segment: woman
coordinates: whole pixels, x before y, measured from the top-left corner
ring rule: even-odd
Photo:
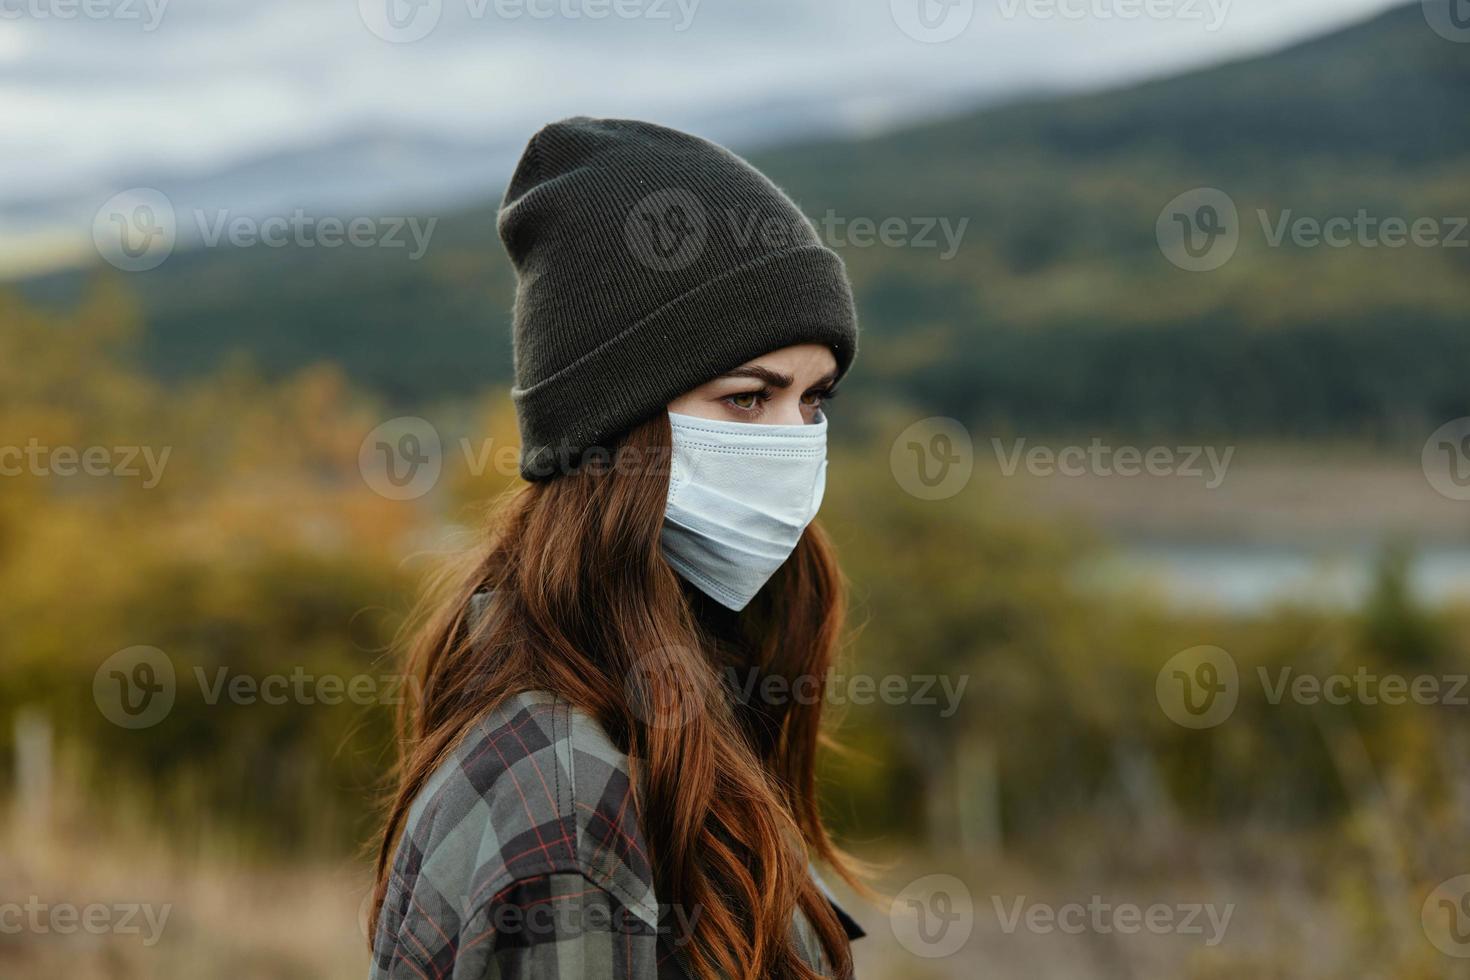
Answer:
[[[421,700],[407,710],[405,745],[377,864],[374,977],[849,977],[849,940],[861,932],[832,902],[808,863],[819,858],[853,879],[820,822],[813,775],[824,680],[842,624],[841,582],[827,539],[811,524],[825,488],[827,422],[821,406],[855,357],[856,323],[845,269],[787,197],[740,158],[704,140],[644,122],[576,118],[546,127],[531,139],[505,194],[498,229],[517,271],[515,399],[527,485],[503,506],[486,551],[453,577],[409,654]]]

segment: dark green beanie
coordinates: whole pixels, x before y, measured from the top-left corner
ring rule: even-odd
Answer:
[[[521,472],[528,480],[545,479],[569,468],[591,447],[605,447],[620,434],[664,409],[671,399],[753,358],[782,347],[809,342],[827,345],[844,373],[856,353],[856,317],[844,266],[788,197],[745,161],[722,147],[678,131],[641,121],[575,118],[548,125],[532,137],[510,181],[498,218],[499,233],[518,274],[514,327],[516,385],[513,391],[522,441]]]

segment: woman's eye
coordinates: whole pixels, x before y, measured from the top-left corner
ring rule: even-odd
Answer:
[[[801,400],[803,405],[810,407],[820,407],[826,397],[826,393],[821,391],[813,391],[803,395]]]
[[[734,406],[743,410],[750,410],[755,408],[759,403],[760,397],[758,393],[752,392],[729,396],[729,400]]]

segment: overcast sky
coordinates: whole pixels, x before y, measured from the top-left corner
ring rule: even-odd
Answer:
[[[523,139],[538,123],[572,114],[633,115],[686,126],[756,105],[817,104],[828,117],[850,127],[881,126],[925,106],[1037,87],[1094,86],[1216,61],[1333,28],[1393,5],[1392,0],[0,0],[0,194],[9,197],[60,192],[71,184],[125,171],[204,170],[275,147],[305,145],[354,131],[404,128],[459,137]]]

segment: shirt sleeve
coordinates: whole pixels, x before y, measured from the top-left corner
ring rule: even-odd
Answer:
[[[659,930],[638,916],[614,895],[582,874],[556,873],[517,881],[494,897],[468,925],[460,944],[460,963],[454,977],[497,980],[653,980],[662,976],[682,976],[671,961],[672,951],[660,941]]]

